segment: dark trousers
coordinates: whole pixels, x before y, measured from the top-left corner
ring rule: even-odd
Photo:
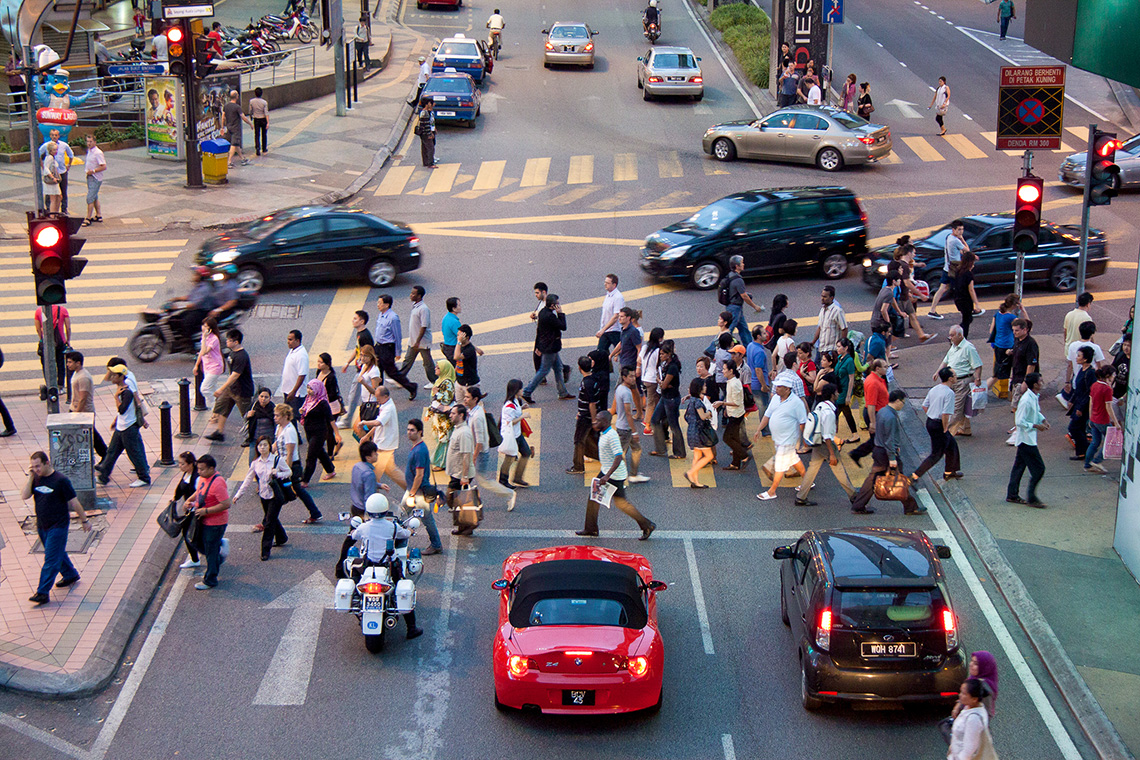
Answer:
[[[191,541],[187,535],[193,521],[190,519],[185,519],[182,525],[182,538],[187,550],[190,559],[194,562],[199,562],[199,545],[195,542]]]
[[[435,368],[435,363],[432,358],[430,345],[426,345],[419,348],[409,349],[406,354],[403,362],[399,369],[405,375],[409,372],[417,357],[421,357],[427,380],[433,384],[438,380]]]
[[[857,447],[849,452],[849,455],[852,459],[857,460],[861,459],[871,454],[874,448],[874,433],[873,430],[867,440],[858,445]]]
[[[253,118],[253,127],[255,147],[256,154],[260,156],[262,152],[267,152],[268,148],[268,140],[267,136],[268,118]]]
[[[435,135],[420,135],[421,147],[422,165],[426,167],[435,165]]]
[[[1083,458],[1087,452],[1088,447],[1087,424],[1088,419],[1086,414],[1074,414],[1070,418],[1070,422],[1068,426],[1068,433],[1072,440],[1076,448],[1075,455]]]
[[[204,525],[200,526],[199,551],[206,556],[207,564],[202,583],[211,587],[217,586],[221,560],[220,553],[221,545],[227,525]]]
[[[288,537],[280,521],[279,517],[282,505],[278,499],[269,499],[261,498],[264,517],[262,523],[263,527],[261,543],[261,550],[262,556],[269,556],[273,544],[281,545],[287,543]]]
[[[890,455],[885,448],[875,446],[872,453],[873,461],[873,467],[857,493],[851,503],[852,510],[859,511],[866,508],[874,493],[874,481],[876,477],[886,472],[889,468]],[[904,512],[910,513],[918,510],[918,505],[913,495],[908,489],[906,498],[903,502]]]
[[[841,415],[846,419],[848,427],[852,434],[857,433],[857,427],[851,408],[849,404],[837,404],[836,406],[837,422],[840,415]],[[853,378],[849,378],[849,382],[854,382]]]
[[[915,471],[914,476],[921,476],[929,470],[945,455],[946,461],[944,467],[944,473],[954,473],[960,470],[960,455],[959,448],[953,435],[943,430],[941,418],[936,420],[928,417],[926,421],[926,429],[930,439],[931,451]]]
[[[727,417],[723,435],[723,441],[730,449],[732,453],[732,465],[739,466],[748,456],[747,449],[741,435],[745,418],[743,415],[739,417]]]
[[[673,455],[680,458],[686,457],[684,437],[679,424],[679,411],[680,399],[662,396],[654,410],[651,421],[654,437],[654,452],[663,456],[667,453],[666,428],[671,432]]]
[[[63,581],[72,581],[79,578],[79,574],[66,553],[66,544],[70,522],[66,520],[45,530],[38,529],[39,538],[44,548],[44,561],[41,572],[37,593],[47,595],[50,591],[57,575],[61,575]]]
[[[61,213],[67,214],[68,208],[68,172],[61,172],[59,185],[61,193]]]
[[[1012,17],[1002,17],[1000,20],[1000,39],[1004,40],[1007,36],[1008,28]]]
[[[964,338],[969,338],[969,330],[973,320],[973,307],[972,302],[969,305],[956,303],[956,307],[960,313],[961,317],[961,326]]]
[[[303,481],[302,474],[302,469],[299,460],[296,460],[291,463],[291,470],[294,489],[299,499],[309,512],[310,519],[316,520],[322,517],[320,510],[317,508],[313,499],[308,490],[299,484]]]
[[[306,462],[302,478],[302,482],[308,483],[315,473],[318,460],[326,473],[335,473],[335,466],[329,454],[326,443],[328,435],[327,425],[321,429],[312,432],[305,430],[308,441],[306,453]]]
[[[455,344],[440,343],[440,348],[442,355],[450,362],[454,365],[454,357],[456,346]]]
[[[940,128],[945,129],[944,122],[944,118],[942,114],[936,114],[935,119]]]
[[[621,340],[619,331],[607,331],[598,339],[597,350],[606,352],[607,356],[615,345],[619,344]],[[612,363],[607,359],[607,372],[613,372]]]
[[[654,524],[649,520],[633,505],[623,495],[619,495],[623,490],[624,481],[610,479],[611,483],[619,488],[619,491],[612,496],[611,504],[633,519],[643,531],[647,529]],[[592,500],[588,500],[584,528],[587,533],[598,533],[598,516],[600,505]]]
[[[14,423],[9,411],[4,403],[2,399],[0,399],[0,421],[2,421],[4,431],[15,431]],[[97,432],[96,433],[96,440],[101,442]],[[96,450],[98,453],[98,443],[96,446]]]
[[[355,53],[356,62],[358,66],[366,69],[370,67],[369,46],[369,42],[354,41]]]
[[[102,459],[106,456],[107,450],[107,445],[97,429],[93,430],[93,446],[96,456]],[[6,417],[6,410],[2,409],[3,405],[0,401],[0,411],[4,411]],[[5,421],[10,423],[10,419]]]
[[[588,456],[593,459],[597,460],[599,455],[598,450],[598,433],[592,429],[592,420],[581,417],[577,417],[574,438],[573,468],[579,470],[584,469],[584,458]]]
[[[404,388],[410,392],[415,392],[416,386],[408,380],[404,372],[399,369],[395,363],[396,349],[395,344],[389,343],[377,343],[375,347],[377,359],[377,365],[387,377],[393,379]]]
[[[101,482],[105,485],[108,480],[118,458],[125,451],[136,472],[138,479],[150,483],[149,463],[146,458],[145,450],[137,422],[122,431],[116,429],[113,433],[102,461],[96,468]]]
[[[1018,445],[1007,489],[1007,498],[1018,498],[1021,480],[1027,467],[1030,472],[1027,498],[1029,502],[1038,502],[1036,489],[1045,472],[1046,468],[1037,446],[1022,443]]]

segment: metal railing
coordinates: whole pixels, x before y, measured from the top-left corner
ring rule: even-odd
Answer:
[[[88,100],[74,109],[80,122],[88,122],[92,120],[107,121],[113,120],[117,123],[142,122],[145,103],[143,80],[139,77],[96,77],[71,80],[71,90],[80,95],[94,89],[98,92]],[[7,92],[0,95],[0,117],[6,121],[8,130],[26,127],[28,120],[28,109],[24,92]],[[33,103],[33,109],[39,109],[39,103]]]
[[[316,55],[318,45],[305,45],[293,49],[243,58],[242,62],[246,64],[241,70],[243,91],[252,89],[257,86],[264,86],[316,77],[317,62]]]

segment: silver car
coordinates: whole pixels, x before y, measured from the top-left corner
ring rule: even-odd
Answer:
[[[644,100],[648,101],[658,96],[688,96],[698,101],[702,99],[704,94],[703,77],[699,63],[701,59],[686,47],[653,47],[638,59],[638,88],[643,89]]]
[[[1118,190],[1122,188],[1133,188],[1140,187],[1140,134],[1125,141],[1120,149],[1116,150],[1115,161],[1120,170]],[[1059,180],[1064,183],[1073,187],[1084,188],[1087,157],[1085,151],[1067,157],[1062,163],[1059,170]]]
[[[543,32],[546,37],[543,62],[545,68],[550,68],[552,64],[580,65],[590,69],[594,68],[595,48],[593,37],[599,33],[591,29],[587,24],[578,22],[558,22]]]
[[[869,123],[860,117],[830,106],[797,105],[780,109],[761,119],[727,122],[709,128],[703,136],[703,150],[722,161],[729,161],[738,157],[814,164],[825,171],[838,171],[848,164],[864,164],[878,161],[890,154],[892,143],[889,127]]]

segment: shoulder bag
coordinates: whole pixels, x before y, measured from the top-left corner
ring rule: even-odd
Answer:
[[[280,455],[274,457],[274,472],[270,477],[270,484],[274,494],[274,498],[282,505],[295,500],[297,496],[292,484],[291,478],[283,480],[276,475],[276,470]]]
[[[182,531],[187,516],[180,517],[178,513],[176,500],[171,499],[167,506],[160,512],[156,519],[157,522],[164,532],[171,537],[177,537]]]
[[[496,421],[494,415],[489,411],[485,411],[485,416],[488,435],[488,448],[497,448],[503,441],[500,431],[499,425]]]
[[[874,483],[874,494],[877,499],[883,501],[904,501],[909,493],[909,480],[893,468],[875,478]]]

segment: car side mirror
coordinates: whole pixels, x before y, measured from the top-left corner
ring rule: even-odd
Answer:
[[[501,591],[506,590],[510,586],[510,582],[504,578],[494,581],[491,585],[491,587],[496,590]]]
[[[792,559],[794,555],[794,550],[793,546],[789,545],[787,546],[778,547],[773,550],[773,558],[779,560]]]
[[[590,31],[591,36],[595,36],[599,34],[599,31],[594,30],[596,31]]]
[[[697,57],[696,60],[698,62],[699,62],[703,59],[701,57]]]
[[[666,583],[662,581],[658,580],[654,580],[646,584],[645,588],[651,591],[658,592],[665,591],[668,587]]]
[[[951,550],[949,546],[943,545],[936,545],[935,548],[937,556],[941,559],[949,559],[951,556]]]
[[[545,35],[547,35],[549,34],[549,30],[547,29],[543,29],[541,33]]]

